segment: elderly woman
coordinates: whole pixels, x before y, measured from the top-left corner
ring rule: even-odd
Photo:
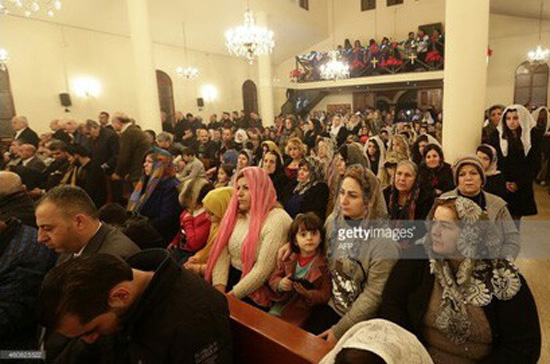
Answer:
[[[262,169],[266,171],[269,176],[276,191],[277,199],[279,201],[281,201],[283,197],[283,194],[286,190],[288,185],[292,183],[285,173],[282,160],[282,156],[275,150],[269,150],[264,154],[261,166]]]
[[[351,165],[345,172],[334,211],[327,219],[325,249],[326,260],[333,278],[332,283],[333,296],[327,306],[321,306],[314,311],[303,327],[307,330],[333,343],[343,336],[347,330],[357,323],[374,317],[381,301],[381,294],[389,274],[399,255],[399,249],[396,243],[388,239],[373,237],[367,239],[363,236],[349,236],[349,232],[358,230],[367,231],[386,216],[386,209],[376,176],[366,167],[359,165]],[[279,251],[279,257],[282,262],[290,255],[288,244]]]
[[[384,195],[389,215],[391,220],[406,220],[410,221],[417,220],[425,220],[433,204],[434,197],[430,189],[423,184],[418,175],[418,167],[411,160],[403,160],[397,165],[393,182],[390,186],[384,189]]]
[[[347,128],[346,128],[342,119],[339,115],[335,115],[332,120],[330,132],[330,136],[335,144],[339,147],[343,145],[346,141],[349,134],[350,134]]]
[[[454,182],[457,186],[457,188],[442,195],[442,197],[462,196],[475,202],[482,210],[486,211],[491,222],[495,223],[503,244],[501,256],[511,258],[516,258],[520,251],[520,236],[504,200],[497,196],[487,192],[482,189],[486,182],[486,178],[482,163],[476,155],[467,155],[457,159],[453,167]]]
[[[483,188],[485,191],[500,197],[505,200],[508,196],[508,193],[506,189],[506,182],[503,175],[499,169],[498,171],[498,156],[495,148],[488,144],[482,144],[476,149],[476,154],[482,163],[486,177],[486,183]]]
[[[505,109],[501,122],[497,127],[497,132],[493,134],[493,138],[490,144],[496,149],[498,154],[499,168],[502,172],[506,181],[506,187],[509,193],[508,202],[510,211],[515,220],[519,220],[524,216],[537,215],[537,208],[534,196],[533,183],[539,171],[541,158],[540,149],[542,137],[542,131],[535,127],[536,123],[525,107],[521,105],[512,105]]]
[[[293,219],[300,213],[313,212],[322,220],[325,221],[327,202],[328,204],[329,191],[328,187],[324,180],[323,166],[319,160],[313,157],[307,157],[300,161],[297,181],[289,185],[283,196],[282,201],[283,207]]]
[[[396,264],[386,285],[378,317],[391,321],[411,332],[425,345],[434,363],[537,363],[540,353],[541,340],[539,322],[536,305],[527,283],[511,261],[499,258],[488,259],[499,255],[499,244],[486,213],[471,200],[459,196],[438,198],[429,216],[430,223],[429,232],[423,240],[424,247],[419,246],[418,258],[425,256],[424,248],[430,259],[401,260]]]
[[[211,250],[206,269],[205,276],[220,292],[225,292],[261,309],[266,310],[271,302],[268,296],[269,289],[266,283],[276,266],[277,251],[285,242],[292,220],[285,211],[277,206],[277,198],[275,189],[266,171],[257,167],[246,167],[236,177],[235,191],[220,226],[218,235]]]
[[[444,159],[444,155],[441,147],[437,144],[427,144],[424,149],[423,159],[420,168],[421,179],[431,186],[436,196],[439,196],[443,193],[452,190],[455,186],[453,180],[453,176],[451,166]]]
[[[334,153],[335,145],[331,138],[324,137],[318,140],[316,149],[316,153],[318,158],[323,165],[323,169],[326,180],[330,180],[329,171],[334,157]]]
[[[179,226],[179,216],[181,212],[181,208],[178,201],[178,188],[179,182],[175,177],[175,171],[172,161],[172,157],[169,152],[158,148],[154,148],[146,153],[143,166],[143,174],[136,186],[130,197],[128,205],[128,210],[138,213],[149,218],[152,225],[163,237],[166,244],[170,243],[178,232]]]

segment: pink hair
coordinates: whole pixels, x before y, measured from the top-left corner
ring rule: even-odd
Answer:
[[[237,181],[242,177],[246,177],[251,195],[250,217],[248,233],[244,239],[241,252],[241,260],[243,263],[241,279],[249,273],[253,267],[256,256],[256,250],[260,236],[261,230],[266,217],[277,203],[277,197],[275,189],[269,175],[263,169],[256,167],[246,167],[241,170],[236,177],[235,181]],[[221,222],[218,235],[215,241],[208,260],[205,278],[210,281],[212,280],[212,273],[216,263],[223,249],[227,246],[234,229],[237,220],[238,208],[238,192],[236,190],[232,197],[226,212]],[[249,295],[255,302],[261,305],[267,305],[269,301],[267,294],[267,290],[265,286]]]

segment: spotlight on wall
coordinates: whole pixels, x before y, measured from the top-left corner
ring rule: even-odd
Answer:
[[[216,87],[212,85],[204,85],[201,90],[202,98],[204,98],[208,103],[217,99],[218,92]]]
[[[79,97],[86,98],[90,97],[94,97],[94,98],[99,96],[101,92],[101,83],[97,79],[87,76],[83,76],[74,78],[72,83],[75,94]]]
[[[0,50],[0,70],[2,71],[6,71],[8,62],[9,62],[9,55],[6,49],[2,48]]]

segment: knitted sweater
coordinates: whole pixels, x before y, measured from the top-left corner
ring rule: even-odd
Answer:
[[[241,299],[256,291],[264,284],[265,284],[276,267],[277,250],[286,242],[287,236],[292,220],[288,214],[281,208],[274,208],[268,214],[262,226],[260,236],[260,240],[257,245],[256,261],[252,270],[233,287],[233,293],[237,298]],[[213,271],[213,285],[227,285],[229,273],[230,265],[239,270],[242,270],[241,252],[242,248],[242,244],[248,232],[249,220],[249,215],[238,218],[228,244],[219,257]]]

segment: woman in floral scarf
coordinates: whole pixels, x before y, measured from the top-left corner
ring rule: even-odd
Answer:
[[[282,201],[283,207],[292,218],[301,213],[312,212],[316,213],[321,220],[325,220],[327,204],[329,195],[329,190],[327,185],[324,181],[324,176],[323,165],[317,158],[311,157],[307,157],[300,162],[299,165],[297,181],[289,185],[283,196]]]
[[[428,233],[417,247],[412,259],[402,259],[395,266],[384,290],[379,316],[395,323],[415,334],[425,346],[435,363],[462,363],[483,362],[506,363],[536,363],[540,355],[541,340],[538,314],[534,299],[526,282],[512,261],[500,257],[501,242],[486,214],[479,206],[469,199],[454,196],[438,198],[427,219],[433,221],[428,227]]]
[[[156,147],[148,151],[145,156],[143,165],[144,169],[143,174],[140,180],[137,184],[129,199],[128,210],[139,213],[144,216],[148,217],[151,223],[156,230],[163,235],[166,244],[170,243],[179,230],[179,216],[181,212],[181,208],[178,202],[178,188],[179,182],[175,177],[175,170],[172,161],[172,156],[166,151]]]

